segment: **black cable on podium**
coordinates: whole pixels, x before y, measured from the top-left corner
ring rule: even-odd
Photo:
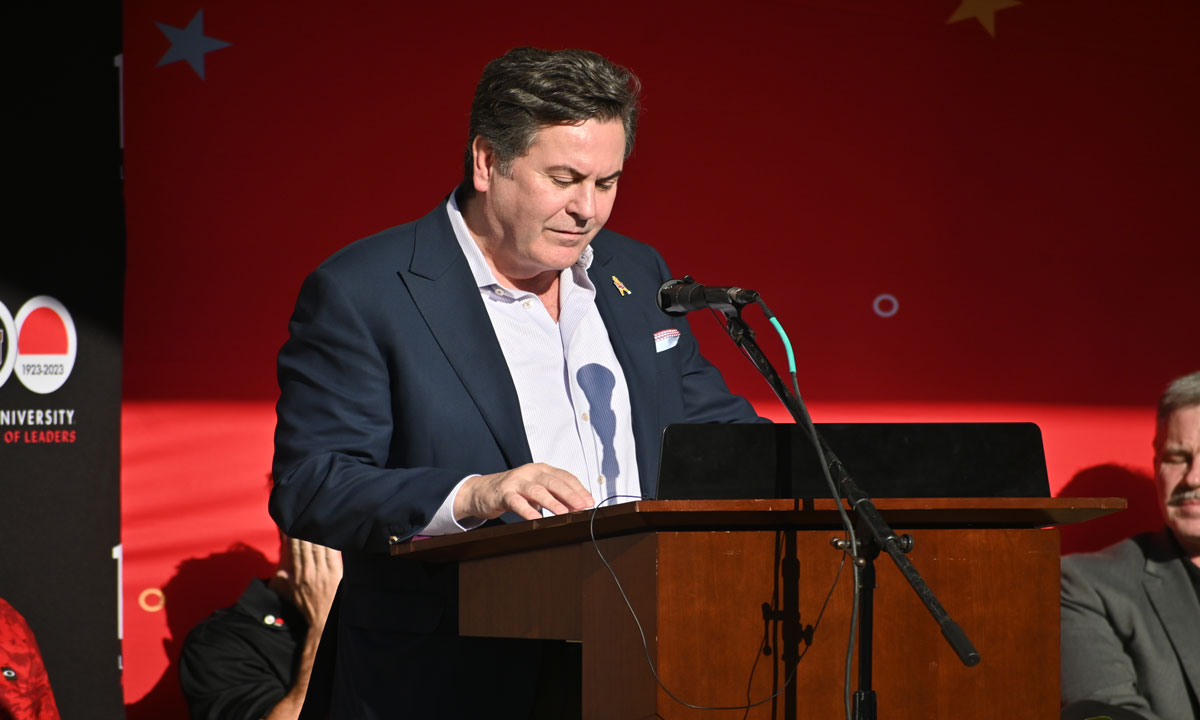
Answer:
[[[859,634],[859,688],[854,692],[852,708],[847,697],[847,716],[857,720],[876,720],[876,697],[871,685],[874,560],[881,551],[886,552],[937,622],[946,641],[966,666],[978,665],[980,655],[961,628],[947,613],[906,555],[913,548],[913,539],[908,534],[898,537],[878,512],[871,499],[857,484],[813,424],[799,392],[793,351],[783,328],[757,292],[735,287],[705,287],[686,275],[682,280],[669,280],[660,287],[657,297],[658,306],[665,314],[677,316],[706,307],[724,315],[726,332],[763,376],[797,423],[803,427],[820,458],[823,473],[847,532],[847,540],[834,538],[833,546],[851,554],[855,571],[855,590],[851,642],[856,626]],[[754,333],[742,318],[743,307],[756,303],[779,334],[787,351],[792,387],[790,392],[755,340]],[[843,507],[842,496],[856,513],[857,534]],[[848,694],[851,658],[848,652],[846,665]],[[857,538],[859,532],[866,538],[860,543]]]

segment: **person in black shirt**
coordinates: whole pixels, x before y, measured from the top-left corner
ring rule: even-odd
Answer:
[[[341,553],[323,546],[283,536],[280,561],[276,575],[268,580],[253,579],[236,604],[216,612],[193,628],[185,641],[180,660],[180,680],[192,720],[294,720],[299,716],[325,620],[342,575]]]

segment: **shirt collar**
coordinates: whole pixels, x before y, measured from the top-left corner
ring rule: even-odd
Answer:
[[[298,610],[284,600],[263,580],[255,578],[249,584],[235,605],[240,612],[273,629],[285,629],[289,626],[304,628],[305,624]]]
[[[477,286],[481,289],[501,286],[484,257],[481,250],[469,231],[457,202],[457,191],[450,194],[446,207],[456,239],[469,265]],[[577,285],[591,289],[591,283],[586,274],[593,261],[594,255],[590,242],[584,249],[574,266],[568,269],[571,277]]]

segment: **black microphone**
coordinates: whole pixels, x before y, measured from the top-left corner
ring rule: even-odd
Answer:
[[[681,279],[672,279],[661,285],[657,294],[657,305],[666,315],[681,316],[693,311],[708,308],[714,308],[720,310],[736,311],[745,306],[757,302],[759,295],[756,291],[735,287],[707,287],[695,282],[689,275]]]

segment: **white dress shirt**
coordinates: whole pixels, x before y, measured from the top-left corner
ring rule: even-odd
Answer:
[[[519,400],[523,425],[533,459],[575,474],[599,505],[618,501],[605,499],[620,495],[622,502],[640,496],[628,387],[595,302],[596,291],[587,274],[593,255],[592,247],[586,247],[575,265],[561,271],[559,286],[560,317],[556,323],[536,295],[501,286],[470,233],[452,194],[446,206],[455,235],[470,267],[513,380]],[[453,501],[467,477],[455,488],[420,535],[437,535],[462,531],[478,525],[462,526],[453,517]]]

